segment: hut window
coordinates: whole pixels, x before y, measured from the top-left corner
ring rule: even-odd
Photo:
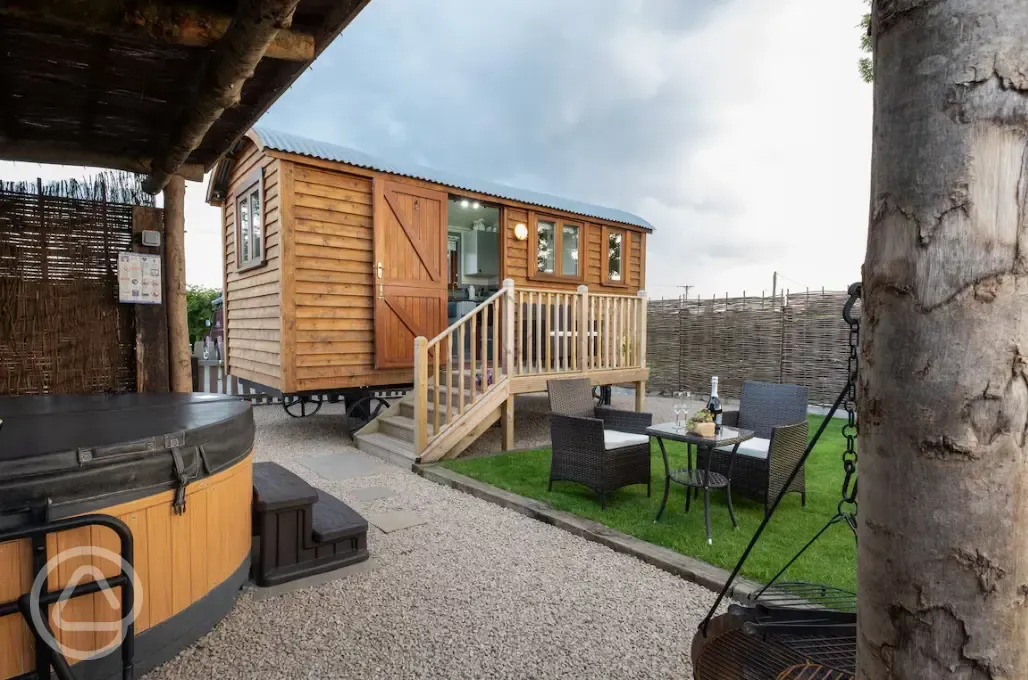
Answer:
[[[579,244],[580,226],[571,224],[564,224],[562,228],[561,267],[561,274],[569,276],[579,276]]]
[[[603,241],[606,245],[607,263],[603,273],[603,283],[609,285],[627,285],[628,277],[628,259],[630,251],[630,238],[627,230],[604,227],[603,232]]]
[[[555,273],[556,249],[555,222],[539,221],[537,231],[537,271],[541,273],[546,273],[551,274]]]
[[[535,267],[532,275],[537,278],[582,279],[582,265],[580,261],[582,236],[583,230],[582,225],[547,216],[539,216],[534,220],[532,237],[529,242],[536,244]]]
[[[237,194],[236,204],[237,224],[237,267],[241,269],[257,266],[264,263],[263,200],[262,174],[259,169],[255,174],[248,178],[243,187]]]

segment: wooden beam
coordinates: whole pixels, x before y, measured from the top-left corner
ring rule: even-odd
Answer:
[[[168,350],[171,380],[171,391],[176,392],[192,392],[192,381],[186,303],[184,221],[185,184],[181,177],[172,177],[164,191],[165,249],[166,279],[165,288],[165,303],[168,319]]]
[[[320,55],[332,42],[368,4],[371,0],[344,0],[336,2],[334,8],[328,12],[316,36],[316,55]]]
[[[232,136],[217,145],[214,150],[219,157],[233,148],[237,143],[306,70],[306,66],[300,68],[277,68],[269,77],[266,88],[273,93],[271,97],[266,97],[250,110],[250,114],[245,124],[238,127]],[[327,47],[366,6],[370,0],[335,0],[334,8],[325,14],[315,34],[315,53],[312,61],[320,55]]]
[[[511,394],[505,401],[502,407],[501,419],[502,451],[510,451],[514,450],[516,438],[515,437],[515,411],[514,407],[515,399]]]
[[[541,392],[545,392],[547,388],[546,381],[552,379],[579,378],[587,378],[595,385],[614,385],[643,382],[649,378],[649,370],[642,368],[629,368],[625,369],[600,369],[583,372],[545,373],[523,376],[512,377],[510,390],[511,394],[519,394]]]
[[[144,189],[155,192],[163,188],[169,179],[202,142],[205,135],[226,109],[236,105],[240,100],[242,89],[278,32],[279,26],[288,25],[299,0],[241,0],[237,14],[207,62],[197,93],[185,106],[183,115],[171,136],[169,145],[153,164],[153,171],[144,183]]]
[[[71,144],[10,140],[0,137],[0,159],[13,161],[71,165],[107,168],[143,174],[151,174],[151,159],[130,158],[93,151]],[[180,166],[175,173],[190,181],[203,181],[204,169],[201,165],[189,163]]]
[[[138,2],[127,0],[100,0],[89,2],[78,0],[10,0],[0,5],[0,16],[7,16],[46,25],[112,37],[151,41],[190,47],[211,47],[229,32],[233,17],[184,5],[170,4],[153,0]],[[315,56],[315,35],[289,30],[285,21],[272,37],[264,56],[289,61],[311,61]]]
[[[138,393],[168,392],[170,377],[168,358],[168,328],[167,301],[161,305],[143,304],[135,304],[136,350],[136,385]],[[145,230],[159,231],[163,237],[164,229],[161,210],[154,208],[135,206],[133,210],[132,229],[134,237]],[[143,246],[134,238],[132,248],[134,252],[154,254],[161,256],[163,270],[166,259],[164,252],[166,245],[164,238],[160,246],[156,248]]]

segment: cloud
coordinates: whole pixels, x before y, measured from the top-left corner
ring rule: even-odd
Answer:
[[[861,0],[709,0],[587,0],[499,2],[394,0],[371,4],[265,119],[270,126],[295,130],[385,156],[400,157],[444,169],[639,212],[658,227],[647,254],[650,293],[673,294],[675,285],[689,283],[702,293],[767,289],[775,269],[816,286],[842,287],[858,276],[864,248],[870,144],[870,90],[856,75]]]

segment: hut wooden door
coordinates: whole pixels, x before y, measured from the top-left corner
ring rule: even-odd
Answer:
[[[379,179],[375,183],[376,196],[374,216],[375,282],[375,368],[402,368],[412,366],[414,337],[421,336],[432,339],[447,327],[447,194],[396,181]]]

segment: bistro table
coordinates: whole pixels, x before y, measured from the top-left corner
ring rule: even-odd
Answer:
[[[753,431],[724,426],[712,437],[704,437],[688,431],[685,426],[678,427],[673,423],[663,423],[647,428],[646,432],[650,436],[656,438],[662,455],[665,471],[665,487],[661,505],[655,520],[659,521],[666,507],[670,486],[674,482],[686,487],[686,513],[689,509],[690,499],[693,489],[702,489],[704,493],[704,507],[707,542],[712,545],[712,535],[710,517],[710,489],[724,488],[730,517],[734,526],[738,527],[731,499],[731,474],[739,444],[755,436]],[[708,454],[706,470],[693,469],[691,451],[688,455],[688,467],[671,470],[664,442],[665,439],[695,446],[699,449],[711,449],[732,446],[726,475],[711,471],[710,466],[714,456]]]

